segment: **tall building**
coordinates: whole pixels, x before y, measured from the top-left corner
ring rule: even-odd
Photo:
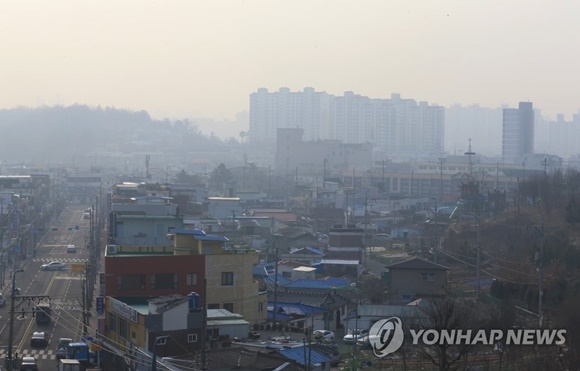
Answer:
[[[502,150],[502,155],[504,163],[516,163],[525,161],[526,155],[534,154],[534,115],[533,104],[530,102],[520,102],[518,108],[505,108],[503,111],[503,127]]]
[[[277,92],[271,93],[262,88],[250,95],[250,125],[249,140],[256,143],[275,143],[278,135],[277,129],[302,129],[304,141],[334,140],[347,144],[360,144],[367,143],[374,144],[378,153],[389,154],[438,155],[444,153],[444,108],[439,106],[431,106],[426,102],[417,102],[412,99],[403,99],[397,94],[393,94],[390,99],[375,99],[349,92],[345,92],[342,96],[335,96],[322,92],[316,92],[311,88],[306,88],[301,92],[291,92],[286,88],[282,88]]]
[[[317,92],[312,88],[307,87],[301,92],[292,92],[287,88],[280,88],[278,92],[270,92],[263,87],[250,95],[250,117],[249,140],[256,143],[275,143],[278,128],[303,128],[305,140],[311,141],[329,138],[330,102],[330,95],[324,92]]]

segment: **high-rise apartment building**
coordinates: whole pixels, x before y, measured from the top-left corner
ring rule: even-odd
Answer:
[[[390,99],[375,99],[345,91],[344,96],[335,96],[322,92],[316,92],[311,88],[306,88],[301,92],[291,92],[286,88],[282,88],[277,92],[271,93],[266,89],[260,89],[250,95],[250,125],[249,140],[255,142],[276,143],[277,129],[300,128],[304,133],[303,137],[304,141],[336,140],[346,144],[358,144],[367,143],[374,144],[377,151],[387,154],[398,154],[405,153],[422,155],[436,155],[444,152],[444,108],[439,106],[431,106],[426,102],[417,102],[411,99],[403,99],[397,94],[393,94]]]
[[[520,102],[518,108],[504,108],[503,113],[503,126],[502,149],[502,155],[504,163],[517,163],[525,160],[526,155],[534,154],[534,115],[533,104],[530,102]]]
[[[278,128],[301,128],[304,132],[304,140],[312,141],[329,138],[330,104],[330,95],[324,92],[315,92],[313,88],[306,88],[301,92],[292,92],[287,88],[280,88],[278,92],[270,92],[263,87],[250,95],[250,117],[249,140],[258,143],[270,142],[274,144]]]

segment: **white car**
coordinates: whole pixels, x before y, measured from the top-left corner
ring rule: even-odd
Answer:
[[[49,263],[41,265],[41,269],[46,271],[53,270],[51,271],[61,270],[66,268],[66,264],[56,261],[54,261]]]
[[[335,336],[334,332],[326,330],[315,330],[313,333],[314,338],[321,338],[327,340],[334,340]]]
[[[359,339],[369,335],[369,331],[364,329],[349,329],[347,333],[343,338],[344,343],[353,343]]]

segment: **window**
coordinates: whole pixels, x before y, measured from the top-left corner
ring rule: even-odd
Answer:
[[[233,272],[222,272],[222,286],[228,286],[233,285]]]
[[[220,308],[219,304],[209,304],[208,307],[208,309],[220,309]]]
[[[119,319],[119,336],[125,339],[127,339],[127,332],[128,330],[127,321],[123,319]]]
[[[186,285],[189,286],[193,286],[198,284],[198,282],[197,273],[188,273],[186,276]]]
[[[113,314],[110,314],[109,319],[109,331],[116,332],[117,330],[117,316]]]
[[[258,305],[258,312],[263,312],[264,308],[264,302],[259,302]]]
[[[157,345],[166,345],[167,341],[167,338],[165,337],[158,340],[160,341],[157,341]]]
[[[232,313],[233,313],[234,309],[233,310],[234,306],[233,303],[224,303],[223,305],[223,309],[224,309]]]
[[[433,272],[424,272],[420,274],[422,280],[425,281],[434,281],[436,276],[437,275]]]
[[[188,333],[187,338],[188,343],[192,343],[197,342],[197,334],[189,334]]]
[[[151,276],[151,285],[153,289],[174,289],[178,287],[177,280],[177,274],[171,273],[166,273],[162,274],[155,274]]]
[[[117,280],[118,286],[118,290],[122,291],[131,290],[144,290],[145,286],[146,276],[144,275],[124,275],[122,276],[118,276]]]

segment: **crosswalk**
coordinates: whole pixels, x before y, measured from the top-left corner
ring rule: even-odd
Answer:
[[[17,352],[19,358],[26,357],[33,357],[38,360],[56,360],[56,356],[55,351],[51,350],[41,349],[25,349],[21,350],[17,349],[13,349],[14,355]],[[7,349],[0,349],[0,358],[5,358],[7,355]]]
[[[33,258],[33,261],[36,262],[48,263],[54,261],[60,261],[64,263],[84,263],[88,260],[87,259],[77,258],[64,258],[60,259],[48,258]]]

